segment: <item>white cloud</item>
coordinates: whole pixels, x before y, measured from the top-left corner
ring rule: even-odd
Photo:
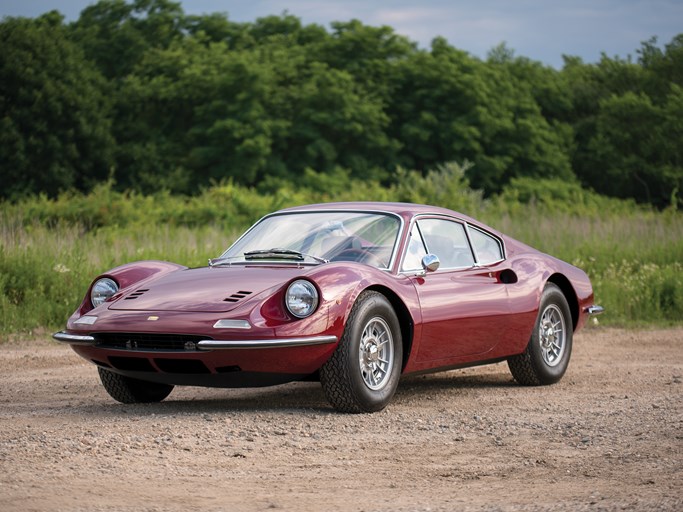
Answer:
[[[273,0],[254,1],[233,0],[181,0],[185,13],[227,12],[233,21],[252,21],[258,17],[286,12],[301,18],[304,23],[316,23],[328,27],[331,21],[346,21],[356,18],[369,25],[388,25],[417,42],[422,47],[428,47],[433,37],[442,36],[456,47],[483,58],[490,49],[503,41],[518,54],[558,66],[562,65],[561,54],[579,55],[587,62],[597,61],[602,50],[611,56],[633,54],[643,41],[657,35],[661,44],[668,43],[675,34],[683,32],[683,0],[422,0],[418,2],[411,0]],[[0,16],[36,16],[50,9],[57,9],[74,20],[82,9],[97,0],[25,0],[14,2],[0,1]]]

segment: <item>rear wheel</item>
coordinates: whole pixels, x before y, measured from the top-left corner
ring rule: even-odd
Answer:
[[[170,394],[174,387],[170,385],[140,380],[118,374],[100,367],[98,367],[100,379],[105,389],[110,396],[116,400],[125,404],[142,403],[151,403],[163,401]]]
[[[321,369],[320,376],[322,386],[328,400],[338,411],[357,413],[378,411],[386,407],[395,392],[399,380],[402,361],[402,343],[398,318],[390,303],[381,293],[367,290],[360,295],[350,314],[341,340],[334,354]]]
[[[551,384],[560,380],[566,371],[571,356],[573,332],[571,315],[567,301],[563,293],[556,285],[549,283],[543,291],[539,312],[530,340],[525,350],[522,354],[508,358],[508,365],[513,376],[517,382],[523,385],[538,385]]]

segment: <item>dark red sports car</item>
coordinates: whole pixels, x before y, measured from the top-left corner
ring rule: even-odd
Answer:
[[[104,388],[115,399],[124,403],[163,401],[176,385],[223,387],[265,386],[312,378],[319,379],[330,403],[341,412],[368,412],[382,410],[391,400],[402,374],[451,369],[506,360],[515,379],[524,386],[556,383],[567,369],[572,348],[572,334],[603,308],[594,305],[591,284],[584,271],[518,242],[465,215],[438,207],[395,203],[336,203],[289,208],[264,217],[207,267],[189,268],[168,262],[142,261],[117,267],[95,278],[78,310],[69,318],[66,330],[53,334],[56,340],[70,344],[78,354],[97,365]]]

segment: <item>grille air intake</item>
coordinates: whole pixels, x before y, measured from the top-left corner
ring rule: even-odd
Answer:
[[[136,299],[141,296],[146,292],[150,290],[148,289],[140,289],[128,295],[124,300],[132,300]]]
[[[252,293],[251,291],[239,291],[235,293],[224,299],[223,300],[227,302],[230,302],[235,303],[244,298]]]
[[[170,334],[144,333],[98,333],[93,335],[96,340],[97,346],[129,350],[155,350],[186,351],[194,348],[196,343],[202,340],[211,339],[205,336]]]

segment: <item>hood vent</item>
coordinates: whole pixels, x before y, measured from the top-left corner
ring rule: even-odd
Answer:
[[[144,294],[146,292],[150,290],[148,289],[140,289],[128,295],[124,300],[133,300],[138,298]]]
[[[234,293],[230,296],[224,299],[223,300],[223,301],[228,302],[235,303],[244,298],[252,293],[251,291],[239,291],[235,293]]]

